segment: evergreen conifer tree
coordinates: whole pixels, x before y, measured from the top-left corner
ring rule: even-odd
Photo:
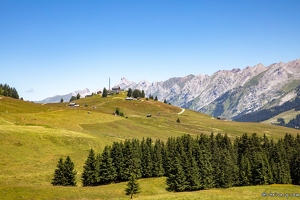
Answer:
[[[133,89],[129,88],[127,93],[127,97],[131,97],[132,95],[132,90]]]
[[[107,184],[112,182],[116,180],[117,176],[116,170],[113,165],[112,159],[110,153],[110,148],[109,146],[105,146],[105,147],[102,154],[100,158],[101,160],[99,165],[98,180],[99,184]]]
[[[158,140],[156,140],[154,145],[153,152],[153,169],[152,173],[153,177],[159,177],[164,175],[163,158],[163,145],[162,141]]]
[[[74,169],[74,164],[71,160],[69,156],[68,155],[66,159],[64,162],[62,158],[60,158],[57,165],[57,169],[55,169],[54,176],[51,183],[55,186],[61,185],[59,186],[76,186],[76,176],[77,172]]]
[[[93,149],[92,148],[89,152],[89,154],[85,163],[83,171],[81,178],[82,178],[82,182],[83,186],[96,186],[97,184],[97,178],[96,161],[95,154]]]
[[[67,157],[64,164],[64,176],[66,181],[66,185],[69,186],[76,186],[76,176],[77,172],[74,169],[74,164],[71,160],[69,156],[67,156]]]
[[[251,181],[252,176],[251,169],[251,165],[249,160],[247,156],[243,155],[242,154],[241,160],[239,164],[239,185],[242,186],[247,186],[251,185],[252,179]]]
[[[131,200],[133,196],[135,194],[141,193],[140,192],[140,187],[138,181],[137,183],[136,175],[134,174],[130,174],[129,179],[127,184],[127,188],[125,190],[126,195],[129,195],[130,197]]]
[[[64,163],[62,158],[60,158],[58,162],[57,167],[55,170],[54,175],[54,179],[53,177],[51,184],[52,182],[52,185],[56,186],[60,185],[62,186],[66,185],[66,179],[64,175],[65,168]]]
[[[147,138],[145,141],[144,137],[141,143],[141,161],[142,173],[142,177],[146,178],[151,177],[152,177],[153,161],[152,163],[153,155],[152,140],[151,138]]]
[[[274,180],[275,183],[284,184],[290,184],[291,182],[290,166],[289,163],[285,150],[284,145],[282,140],[280,139],[275,146],[273,151],[271,155],[271,161],[272,172]]]
[[[291,168],[290,166],[292,181],[292,183],[296,185],[300,185],[300,136],[298,133],[297,136],[294,141],[294,154],[292,158],[293,162],[290,163]]]
[[[125,140],[122,151],[123,157],[123,161],[121,169],[120,167],[121,172],[120,172],[122,181],[123,180],[128,180],[130,176],[132,173],[136,175],[136,178],[140,178],[141,176],[141,164],[139,150],[138,140],[129,141],[131,140]]]
[[[173,191],[178,192],[187,190],[186,189],[186,179],[184,171],[179,160],[180,155],[178,154],[173,161],[170,166],[169,172],[166,182],[168,186],[167,189],[169,191]]]
[[[107,89],[105,87],[103,88],[102,97],[107,97],[108,93]]]
[[[76,98],[75,96],[74,96],[72,96],[69,101],[70,102],[77,99]]]
[[[168,138],[165,148],[164,154],[165,152],[164,165],[165,175],[168,176],[169,176],[170,171],[172,167],[174,160],[177,157],[176,142],[175,138],[171,137],[172,138]]]
[[[114,142],[112,145],[111,151],[112,165],[115,168],[117,177],[116,176],[116,181],[122,181],[124,176],[121,173],[123,172],[122,168],[124,165],[124,161],[122,147],[123,149],[123,143]]]
[[[255,152],[253,153],[252,170],[252,185],[258,185],[269,184],[269,182],[272,182],[272,177],[270,166],[267,159],[265,154],[262,152]]]
[[[141,93],[141,98],[145,98],[145,93],[143,89]]]
[[[207,189],[213,187],[213,171],[212,166],[210,161],[211,159],[211,155],[209,151],[209,149],[207,149],[205,145],[201,144],[201,147],[198,141],[194,146],[193,155],[194,153],[195,161],[197,162],[199,174],[199,189]]]

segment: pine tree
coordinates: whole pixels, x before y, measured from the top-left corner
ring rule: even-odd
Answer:
[[[17,90],[14,88],[11,89],[11,94],[12,96],[10,97],[17,99],[19,99],[19,96]]]
[[[141,98],[145,98],[145,93],[143,89],[141,93]]]
[[[81,178],[82,178],[82,182],[83,186],[96,186],[97,184],[97,178],[96,161],[95,154],[93,149],[92,148],[89,152],[89,154],[84,166],[83,172]]]
[[[158,97],[156,95],[154,100],[157,101],[158,101]]]
[[[67,157],[64,164],[64,176],[66,180],[66,186],[76,186],[76,176],[77,172],[74,169],[74,164],[71,160],[69,156],[67,156]]]
[[[139,150],[138,140],[132,140],[134,141],[126,140],[125,140],[122,151],[123,157],[123,162],[121,167],[120,170],[121,179],[124,180],[128,180],[130,176],[131,173],[135,174],[137,178],[140,178],[141,176],[141,164]]]
[[[64,99],[63,101],[63,98],[61,98],[60,103],[63,103]]]
[[[175,158],[177,157],[176,145],[176,141],[174,137],[170,137],[172,138],[168,138],[165,148],[164,153],[165,154],[164,158],[164,162],[163,167],[164,165],[165,175],[168,176],[169,176],[171,168]]]
[[[122,166],[124,166],[124,161],[122,149],[123,147],[123,143],[114,142],[112,145],[111,151],[112,165],[115,168],[117,177],[116,176],[116,181],[122,181],[124,176],[121,174],[123,170],[122,171]]]
[[[142,177],[146,178],[151,177],[152,177],[153,161],[152,163],[153,155],[152,140],[151,138],[147,138],[145,141],[144,137],[141,143],[141,161],[142,173]]]
[[[290,184],[291,182],[291,178],[289,162],[285,151],[284,145],[282,140],[280,139],[275,146],[271,156],[272,164],[271,162],[272,169],[272,173],[274,178],[274,182],[276,183],[283,184]]]
[[[207,189],[212,187],[213,185],[213,171],[212,166],[210,161],[211,159],[211,155],[209,151],[209,149],[207,149],[205,145],[201,144],[201,146],[200,147],[199,140],[197,140],[197,142],[194,146],[193,155],[194,153],[195,161],[197,162],[199,175],[199,189]]]
[[[292,183],[296,185],[300,185],[300,136],[298,133],[297,136],[294,141],[294,154],[292,158],[293,162],[290,163],[291,168],[290,166],[292,181]]]
[[[75,96],[74,96],[72,96],[69,101],[70,102],[77,99],[76,98]]]
[[[153,152],[153,166],[152,173],[153,177],[159,177],[164,175],[163,158],[163,142],[159,140],[156,140],[154,145]]]
[[[127,93],[127,97],[131,97],[132,95],[132,90],[133,89],[129,88]]]
[[[77,100],[80,99],[81,95],[78,93],[76,97]]]
[[[253,156],[252,167],[252,185],[258,185],[269,184],[271,181],[272,183],[272,176],[270,166],[266,157],[266,154],[262,152],[254,152]]]
[[[138,89],[136,89],[132,92],[132,96],[135,98],[141,97],[142,96],[142,92]]]
[[[71,160],[69,156],[68,155],[66,159],[64,162],[62,158],[60,158],[57,165],[57,169],[55,169],[54,176],[51,183],[55,186],[61,185],[59,186],[76,186],[76,176],[77,172],[74,169],[74,164]]]
[[[127,188],[125,190],[126,195],[129,195],[130,197],[131,200],[133,196],[135,194],[141,193],[140,192],[140,187],[138,182],[137,181],[135,174],[130,174],[129,179],[127,184]]]
[[[60,158],[58,162],[57,167],[55,170],[54,174],[54,178],[52,180],[51,184],[55,186],[61,185],[62,186],[66,185],[66,179],[64,175],[65,168],[64,163],[62,158]]]
[[[167,190],[170,191],[180,192],[181,191],[185,191],[186,187],[186,181],[185,174],[178,157],[180,157],[180,155],[176,156],[174,160],[173,160],[169,170],[169,173],[166,182],[167,186],[168,184]]]
[[[292,165],[291,172],[292,176],[293,180],[292,178],[292,183],[296,185],[300,185],[300,152],[298,152],[298,155],[295,155],[293,164]]]
[[[105,87],[103,88],[102,97],[107,97],[108,93],[107,89]]]
[[[201,188],[199,179],[200,181],[199,169],[197,163],[195,159],[195,152],[192,152],[195,150],[194,146],[196,145],[195,142],[195,140],[189,135],[183,135],[181,138],[182,144],[183,142],[184,152],[181,152],[183,167],[185,173],[186,183],[187,183],[186,190],[189,191],[199,190]]]
[[[110,150],[111,150],[109,146],[105,146],[105,147],[102,154],[100,158],[102,160],[100,160],[98,176],[98,180],[99,184],[107,184],[112,182],[116,180],[117,176],[116,170],[113,165],[112,159],[110,154]]]
[[[252,180],[251,165],[248,156],[242,155],[241,160],[239,164],[239,185],[242,186],[247,186],[251,185]]]

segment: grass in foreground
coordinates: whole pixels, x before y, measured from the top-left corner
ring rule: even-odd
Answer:
[[[134,195],[134,199],[173,200],[196,200],[200,199],[204,200],[219,199],[229,199],[227,200],[244,199],[252,200],[261,199],[273,199],[275,198],[270,196],[265,197],[261,195],[264,193],[268,195],[272,194],[276,195],[285,194],[289,195],[288,199],[299,199],[299,197],[291,197],[292,194],[299,194],[300,188],[299,186],[289,185],[270,185],[254,186],[236,187],[225,189],[214,189],[190,192],[181,192],[179,193],[169,192],[165,190],[166,186],[164,177],[159,178],[151,178],[138,180],[141,187],[141,194]],[[113,184],[95,187],[56,187],[52,186],[32,187],[28,186],[16,187],[0,187],[0,193],[3,199],[86,199],[130,199],[125,194],[126,182],[122,183]]]
[[[188,110],[178,116],[181,108],[154,101],[124,101],[124,95],[102,98],[97,96],[76,101],[81,105],[87,104],[87,107],[69,108],[67,103],[57,104],[41,105],[3,97],[0,101],[0,199],[128,199],[124,192],[127,183],[113,184],[99,187],[87,188],[81,187],[80,177],[90,148],[94,148],[96,153],[102,152],[104,146],[123,139],[150,137],[154,139],[158,138],[165,141],[169,137],[175,137],[185,134],[198,135],[202,133],[226,133],[231,137],[239,136],[244,133],[257,133],[261,136],[265,134],[276,139],[283,137],[287,132],[295,136],[300,130],[255,123],[240,123],[228,121],[221,121],[206,115]],[[195,192],[171,193],[166,191],[165,178],[145,179],[139,180],[142,190],[138,199],[241,199],[268,199],[260,196],[263,191],[286,192],[300,191],[298,186],[285,185],[240,187],[227,189],[215,189]],[[78,187],[52,187],[51,181],[58,159],[69,155],[74,163],[77,174]],[[128,118],[117,117],[112,115],[117,106]],[[152,114],[151,118],[145,117],[148,113]],[[180,118],[181,124],[175,121]]]

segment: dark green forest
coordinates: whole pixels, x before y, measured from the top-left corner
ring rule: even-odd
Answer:
[[[141,141],[135,139],[122,142],[115,142],[111,145],[107,145],[101,154],[97,154],[91,149],[84,166],[83,172],[81,177],[83,186],[96,186],[125,181],[133,174],[138,178],[145,178],[166,176],[167,190],[175,192],[200,190],[212,188],[227,188],[235,186],[242,186],[272,184],[276,183],[281,184],[293,184],[300,185],[300,134],[295,137],[287,133],[284,138],[277,141],[265,137],[260,137],[256,134],[249,135],[245,134],[234,139],[230,139],[228,135],[216,134],[212,133],[210,136],[202,134],[195,138],[189,135],[185,135],[176,138],[172,137],[168,139],[166,143],[160,140],[153,141],[151,138],[145,138]]]
[[[19,99],[19,95],[17,91],[14,87],[10,87],[10,86],[6,84],[2,85],[4,84],[0,84],[0,95],[1,95],[14,98],[17,99]]]

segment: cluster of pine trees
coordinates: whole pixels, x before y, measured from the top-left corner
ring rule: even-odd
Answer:
[[[209,136],[202,134],[198,137],[193,139],[190,135],[185,135],[175,138],[169,138],[166,143],[159,140],[154,141],[150,138],[144,139],[140,142],[139,140],[126,140],[123,142],[115,142],[110,146],[106,146],[101,154],[96,155],[92,148],[85,163],[82,175],[82,180],[83,186],[94,186],[129,180],[129,177],[133,174],[138,178],[142,178],[167,176],[168,191],[189,191],[213,188],[226,188],[234,186],[242,186],[268,184],[276,183],[300,185],[300,134],[295,138],[291,135],[287,134],[284,138],[277,141],[270,140],[265,136],[259,138],[256,134],[239,136],[233,141],[226,135],[217,134],[217,135],[212,134]]]
[[[82,182],[83,186],[94,186],[108,184],[114,182],[118,182],[127,181],[132,174],[137,178],[159,177],[164,175],[163,160],[162,162],[163,154],[162,156],[163,148],[163,143],[159,139],[153,144],[151,137],[146,139],[147,140],[143,139],[141,143],[137,140],[126,140],[123,142],[115,142],[110,146],[106,146],[101,154],[96,155],[93,149],[90,150],[89,154],[85,163],[82,175]]]
[[[278,118],[277,121],[277,125],[284,126],[288,127],[295,128],[299,129],[300,125],[300,114],[298,114],[295,118],[291,119],[287,124],[283,118]],[[296,108],[295,111],[297,111]]]
[[[300,114],[297,115],[297,116],[288,122],[285,126],[293,128],[299,128],[300,126]]]
[[[58,162],[57,167],[54,172],[54,177],[52,180],[52,185],[57,186],[76,186],[76,176],[77,172],[74,169],[74,164],[71,160],[69,156],[68,155],[64,162],[62,158],[60,158]]]
[[[1,95],[14,98],[17,99],[19,99],[19,96],[17,90],[13,87],[8,86],[10,85],[4,84],[5,85],[0,84],[0,95]]]
[[[132,91],[132,90],[130,87],[127,92],[127,96],[130,97],[137,98],[141,97],[139,98],[145,98],[145,94],[144,90],[140,91],[142,90],[136,89]]]

